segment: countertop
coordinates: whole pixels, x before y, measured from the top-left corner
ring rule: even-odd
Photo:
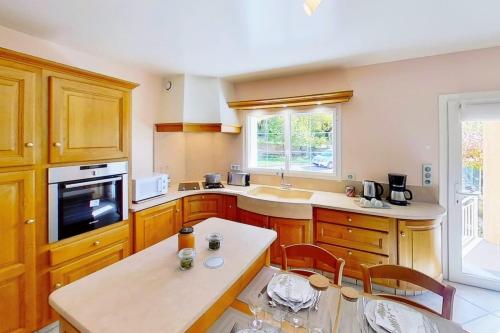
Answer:
[[[50,305],[80,332],[106,333],[121,332],[184,332],[214,304],[267,249],[277,236],[275,231],[232,222],[217,218],[211,218],[195,225],[197,255],[194,268],[187,271],[180,271],[177,255],[177,234],[125,259],[72,283],[53,292],[49,298]],[[215,252],[208,250],[204,236],[213,231],[223,233],[224,239],[221,249]],[[202,263],[210,255],[218,255],[223,257],[225,261],[224,265],[217,269],[208,269]]]
[[[416,220],[437,219],[447,214],[445,208],[437,204],[418,202],[412,202],[406,206],[389,205],[390,209],[362,208],[357,205],[354,198],[348,197],[342,193],[307,190],[314,193],[309,200],[302,200],[294,199],[290,200],[284,199],[276,199],[270,200],[252,196],[249,192],[253,189],[259,186],[268,186],[264,185],[253,184],[247,187],[233,186],[224,184],[225,188],[219,189],[214,189],[187,191],[177,191],[177,184],[172,184],[167,194],[144,201],[130,206],[131,212],[139,211],[190,195],[199,194],[215,193],[224,194],[253,199],[257,200],[256,204],[264,202],[281,203],[297,205],[303,205],[307,208],[318,207],[333,209],[363,214],[388,217],[400,219]]]

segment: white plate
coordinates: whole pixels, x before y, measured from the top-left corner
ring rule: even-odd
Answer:
[[[218,256],[210,256],[205,260],[204,264],[207,268],[214,269],[221,267],[224,263],[224,259],[222,257]]]
[[[420,312],[415,310],[412,308],[396,302],[386,301],[374,300],[368,302],[365,306],[364,314],[370,326],[378,333],[384,333],[391,332],[390,328],[385,328],[377,324],[377,306],[381,303],[388,306],[393,309],[393,317],[399,325],[405,332],[422,333],[439,333],[438,329],[435,323],[426,316]],[[406,324],[400,321],[405,319],[409,322]],[[405,326],[409,329],[404,329]]]
[[[290,307],[294,312],[298,312],[301,309],[306,308],[312,305],[316,298],[316,294],[309,284],[308,280],[302,277],[298,276],[294,274],[278,274],[272,278],[267,287],[267,292],[270,298],[283,305]],[[298,295],[302,296],[303,302],[294,302],[290,300],[283,297],[276,292],[276,288],[284,288],[284,285],[279,285],[286,282],[286,279],[290,279],[291,286],[297,288],[302,288],[300,289],[295,289],[295,291]]]

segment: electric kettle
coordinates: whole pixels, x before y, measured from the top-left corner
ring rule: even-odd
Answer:
[[[383,193],[383,186],[379,183],[378,183],[374,181],[366,180],[362,182],[363,186],[363,197],[368,200],[370,200],[373,198],[380,200]]]

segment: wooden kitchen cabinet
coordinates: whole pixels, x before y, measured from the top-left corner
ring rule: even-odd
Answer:
[[[0,326],[2,332],[30,332],[34,330],[36,322],[35,279],[35,216],[34,171],[29,171],[0,173],[0,243],[1,247],[0,254]]]
[[[49,157],[51,163],[87,161],[105,159],[123,158],[128,157],[130,129],[130,91],[126,89],[117,87],[97,81],[83,80],[69,76],[59,77],[54,75],[49,77],[49,116],[50,120],[49,131]]]
[[[261,214],[255,213],[241,209],[239,209],[238,212],[238,221],[242,223],[252,225],[258,227],[265,228],[269,228],[269,217]]]
[[[135,252],[140,251],[169,237],[177,233],[180,229],[182,224],[181,219],[181,200],[175,200],[134,213],[134,248]]]
[[[121,260],[127,256],[129,252],[129,246],[127,241],[125,241],[114,245],[78,260],[71,262],[70,263],[50,271],[50,279],[51,291],[75,281],[99,270]]]
[[[224,195],[218,194],[199,194],[186,197],[183,198],[183,226],[192,226],[210,217],[223,217],[224,213]]]
[[[224,212],[223,217],[226,219],[233,221],[237,221],[238,219],[237,196],[225,195],[224,196]]]
[[[38,104],[39,88],[38,82],[39,70],[31,67],[8,61],[0,60],[0,167],[10,166],[27,165],[35,164],[35,146],[39,143],[35,139],[35,111]]]
[[[269,228],[277,232],[277,240],[275,240],[271,246],[271,262],[275,264],[281,264],[281,245],[287,245],[299,243],[312,243],[312,234],[311,221],[309,220],[294,219],[271,217],[269,219]],[[308,266],[309,264],[308,260],[294,258],[289,260],[288,261],[290,266]]]
[[[441,220],[398,220],[398,264],[404,266],[420,271],[438,280],[442,281],[441,240]],[[404,282],[399,282],[401,289],[415,289],[419,290],[422,289]]]

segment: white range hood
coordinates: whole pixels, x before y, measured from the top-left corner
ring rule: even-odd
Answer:
[[[236,111],[229,108],[227,102],[233,99],[233,85],[219,78],[213,77],[198,76],[183,74],[164,79],[164,89],[161,112],[157,115],[156,131],[161,132],[216,132],[239,133],[241,126]]]

